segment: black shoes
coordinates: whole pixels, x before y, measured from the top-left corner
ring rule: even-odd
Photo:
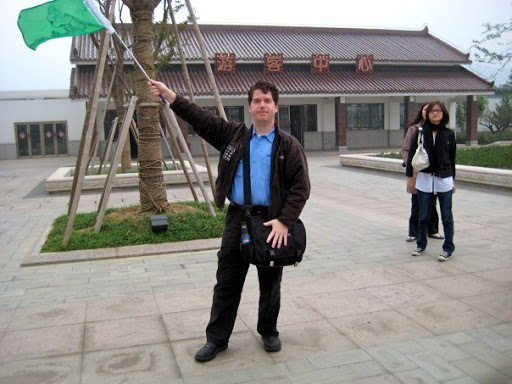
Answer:
[[[218,352],[221,352],[227,349],[227,345],[222,346],[218,346],[210,342],[207,342],[196,354],[195,356],[195,360],[199,362],[206,362],[211,360],[215,358]]]
[[[215,358],[218,353],[223,351],[227,349],[228,345],[218,346],[211,342],[207,342],[195,355],[195,360],[199,362],[206,362],[211,360]],[[281,350],[281,343],[280,339],[276,336],[268,336],[262,337],[264,349],[268,352],[276,352]]]
[[[281,343],[279,337],[275,336],[262,336],[262,337],[264,348],[267,352],[276,352],[280,350],[281,350]]]

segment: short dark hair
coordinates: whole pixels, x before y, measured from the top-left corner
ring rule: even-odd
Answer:
[[[276,105],[278,104],[279,92],[278,88],[273,84],[269,82],[265,81],[258,81],[249,89],[248,94],[248,101],[250,105],[252,103],[253,95],[255,90],[260,90],[265,94],[270,92],[273,100]]]
[[[449,114],[447,109],[445,105],[441,101],[437,100],[431,102],[427,108],[426,113],[426,118],[425,122],[431,123],[430,122],[429,113],[435,106],[439,105],[443,113],[443,117],[441,121],[441,124],[446,126],[447,124],[448,126],[449,118]]]

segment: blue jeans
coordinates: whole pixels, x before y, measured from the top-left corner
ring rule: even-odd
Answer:
[[[418,194],[411,194],[411,212],[409,220],[409,236],[417,238],[418,236],[419,207],[418,198]],[[437,212],[437,199],[435,194],[432,200],[430,221],[428,227],[428,234],[437,234],[439,231],[438,223],[439,225],[439,218]]]
[[[439,202],[442,221],[445,239],[442,247],[444,251],[452,254],[455,248],[453,241],[454,233],[454,227],[452,211],[452,192],[451,190],[447,192],[438,192],[437,195]],[[427,246],[427,232],[430,219],[432,201],[434,198],[434,194],[423,192],[418,190],[419,212],[417,247],[424,250]]]

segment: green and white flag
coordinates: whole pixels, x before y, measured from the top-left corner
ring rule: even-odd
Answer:
[[[21,11],[18,18],[18,26],[28,47],[34,50],[42,43],[52,39],[64,37],[75,36],[93,33],[106,28],[109,32],[114,33],[114,29],[108,20],[99,10],[91,0],[54,0],[49,2],[30,8]]]

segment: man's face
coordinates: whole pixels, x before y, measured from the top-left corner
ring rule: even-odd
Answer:
[[[264,94],[261,90],[257,89],[253,92],[253,97],[250,105],[249,106],[249,110],[252,116],[253,122],[263,124],[274,124],[275,115],[278,111],[278,107],[275,103],[270,92]]]

